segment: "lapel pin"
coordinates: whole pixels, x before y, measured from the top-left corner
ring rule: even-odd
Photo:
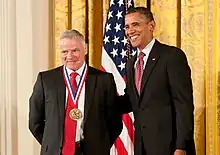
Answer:
[[[152,61],[155,61],[157,59],[153,58],[152,57]]]

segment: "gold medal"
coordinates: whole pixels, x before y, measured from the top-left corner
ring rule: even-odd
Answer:
[[[70,110],[69,115],[72,120],[78,120],[82,118],[82,111],[81,113],[80,109],[76,108],[74,108]]]

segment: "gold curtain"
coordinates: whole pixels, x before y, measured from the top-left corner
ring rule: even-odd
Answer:
[[[194,93],[195,115],[195,138],[197,154],[200,155],[220,155],[220,1],[218,0],[151,0],[151,9],[154,14],[157,25],[156,28],[155,37],[162,42],[168,44],[176,46],[182,49],[186,54],[191,67]],[[51,7],[50,12],[51,16],[50,27],[51,32],[50,67],[54,67],[60,65],[59,50],[57,47],[60,34],[65,30],[72,28],[77,29],[84,34],[88,43],[88,48],[89,52],[88,57],[89,64],[94,67],[99,68],[101,61],[102,38],[107,12],[109,5],[109,0],[51,0]],[[134,0],[136,6],[146,6],[146,0]]]

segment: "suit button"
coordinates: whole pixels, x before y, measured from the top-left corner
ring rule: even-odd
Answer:
[[[140,109],[143,111],[144,111],[144,108]]]
[[[144,125],[142,125],[142,129],[145,129],[147,127]]]

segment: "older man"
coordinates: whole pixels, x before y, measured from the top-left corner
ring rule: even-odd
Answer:
[[[121,117],[116,107],[116,87],[112,74],[103,72],[88,66],[85,61],[85,56],[87,53],[85,41],[82,34],[75,30],[68,30],[62,34],[59,45],[61,50],[61,57],[63,66],[47,71],[39,73],[29,102],[30,106],[29,119],[29,128],[36,139],[41,145],[41,155],[83,155],[109,155],[110,149],[114,141],[118,136],[122,129],[122,124]]]

